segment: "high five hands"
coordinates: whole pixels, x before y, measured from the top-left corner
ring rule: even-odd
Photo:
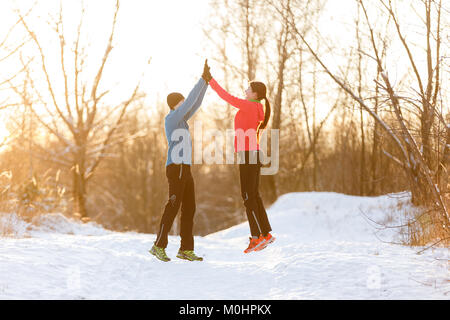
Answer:
[[[207,62],[207,59],[205,59],[204,67],[202,77],[206,83],[210,83],[209,82],[212,78],[210,71],[210,68]]]

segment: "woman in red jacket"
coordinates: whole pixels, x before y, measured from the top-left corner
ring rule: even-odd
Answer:
[[[261,131],[265,129],[269,120],[271,111],[270,104],[266,96],[266,86],[261,82],[251,81],[248,88],[245,92],[247,99],[242,99],[232,96],[227,92],[210,76],[209,85],[220,97],[231,105],[239,109],[234,118],[235,135],[234,146],[240,160],[239,164],[241,193],[249,222],[251,235],[249,246],[243,251],[247,253],[264,249],[269,244],[276,239],[270,234],[271,228],[259,191],[259,182],[261,165],[260,156],[259,139]],[[262,100],[264,100],[265,108],[265,112],[263,109]]]

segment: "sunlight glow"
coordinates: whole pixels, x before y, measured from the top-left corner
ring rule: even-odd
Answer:
[[[9,137],[10,133],[5,126],[6,125],[2,122],[0,122],[0,150],[2,150],[3,146],[3,144],[8,137]]]

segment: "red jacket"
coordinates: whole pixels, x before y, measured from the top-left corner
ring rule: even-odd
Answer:
[[[235,132],[235,139],[234,144],[235,148],[235,152],[255,150],[259,150],[259,132],[258,127],[264,119],[264,112],[262,104],[256,100],[252,100],[240,99],[231,95],[227,92],[217,83],[215,79],[211,79],[209,83],[211,87],[220,97],[231,105],[239,109],[235,116],[234,122]]]

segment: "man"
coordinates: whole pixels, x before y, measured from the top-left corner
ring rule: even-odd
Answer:
[[[200,107],[211,77],[206,61],[205,60],[204,70],[201,78],[191,91],[186,99],[182,94],[176,92],[170,93],[167,97],[167,102],[171,110],[165,118],[165,132],[168,143],[168,152],[166,164],[166,174],[169,186],[169,198],[166,204],[155,243],[149,252],[154,255],[159,259],[166,262],[171,260],[166,254],[165,249],[168,243],[168,234],[181,205],[181,225],[180,229],[181,243],[177,256],[178,258],[193,261],[201,261],[204,259],[194,254],[193,220],[196,207],[195,200],[194,180],[191,173],[192,155],[192,143],[187,122],[195,113]]]

